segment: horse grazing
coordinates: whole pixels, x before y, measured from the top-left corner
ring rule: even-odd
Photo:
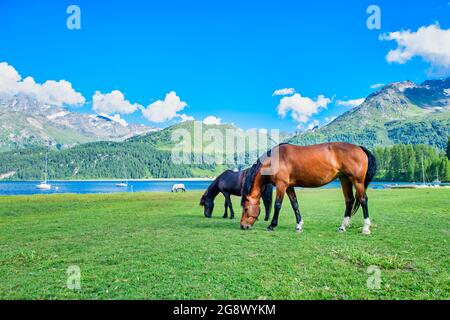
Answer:
[[[186,192],[186,189],[184,184],[180,183],[176,184],[175,183],[172,187],[171,192],[176,192],[180,191],[182,192]]]
[[[376,161],[373,155],[364,147],[342,142],[334,142],[308,146],[296,146],[288,144],[282,144],[269,151],[266,157],[262,157],[252,166],[247,174],[243,189],[242,203],[243,211],[240,223],[242,229],[249,229],[255,222],[260,213],[259,202],[262,192],[262,186],[271,183],[276,186],[276,198],[273,219],[267,230],[274,230],[278,223],[278,218],[284,196],[287,193],[296,218],[296,231],[303,231],[303,221],[301,217],[294,187],[319,187],[327,184],[339,177],[345,199],[345,208],[344,219],[338,231],[345,231],[349,225],[351,216],[356,213],[361,204],[364,217],[363,234],[370,234],[370,222],[368,208],[368,198],[366,194],[366,189],[376,173]],[[357,190],[354,197],[353,193],[353,186]]]
[[[228,207],[230,210],[230,219],[234,219],[234,212],[230,196],[231,195],[242,196],[242,187],[247,173],[249,169],[242,171],[236,171],[226,170],[213,181],[201,198],[200,205],[204,207],[204,216],[210,218],[214,207],[214,198],[221,192],[225,198],[225,210],[223,218],[228,218]],[[262,196],[265,207],[265,221],[269,220],[272,202],[273,185],[270,184],[263,187]]]

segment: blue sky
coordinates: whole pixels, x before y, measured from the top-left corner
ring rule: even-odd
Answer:
[[[402,63],[387,61],[386,54],[397,47],[396,41],[380,41],[379,35],[402,30],[416,31],[421,27],[438,23],[438,29],[447,31],[450,26],[450,5],[448,1],[390,1],[254,1],[133,1],[29,1],[17,0],[0,2],[0,62],[6,62],[17,70],[22,77],[32,76],[37,83],[43,83],[47,80],[67,80],[88,102],[73,110],[92,112],[92,97],[96,91],[105,94],[119,89],[129,102],[147,108],[173,90],[181,101],[177,104],[184,109],[177,112],[201,120],[208,116],[214,116],[243,128],[265,127],[291,131],[318,121],[322,124],[332,117],[347,111],[351,107],[340,105],[335,101],[363,98],[375,90],[369,86],[379,83],[387,83],[409,79],[419,83],[426,79],[449,75],[446,62],[431,60],[426,51],[417,53]],[[274,90],[293,87],[297,93],[315,103],[320,95],[329,100],[325,106],[302,121],[292,119],[293,110],[288,107],[284,119],[276,109],[283,96],[272,96]],[[120,115],[129,122],[138,122],[162,127],[181,120],[178,116],[159,122],[151,122],[138,110],[133,113]],[[81,8],[81,30],[69,30],[66,26],[66,9],[72,3]],[[381,8],[381,30],[369,30],[366,25],[367,16],[366,9],[372,3]]]

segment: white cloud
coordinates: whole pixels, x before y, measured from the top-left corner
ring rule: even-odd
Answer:
[[[120,114],[116,114],[112,116],[109,115],[105,113],[100,113],[99,115],[106,118],[110,119],[110,120],[120,124],[125,127],[129,125],[128,124],[126,120],[122,118],[121,118]]]
[[[221,118],[220,118],[213,116],[208,116],[203,120],[203,124],[210,125],[220,125],[221,123]]]
[[[326,109],[328,104],[332,101],[328,98],[327,98],[320,94],[315,100],[308,97],[302,97],[299,93],[295,93],[294,95],[282,98],[277,108],[278,114],[283,117],[284,117],[290,112],[293,119],[298,122],[305,123],[308,121],[311,116],[317,113],[322,109]]]
[[[293,88],[282,88],[284,89],[279,89],[274,91],[272,96],[277,96],[290,95],[295,93],[295,89]]]
[[[47,104],[59,106],[65,105],[80,105],[85,103],[85,98],[73,89],[71,83],[65,80],[56,81],[52,80],[48,80],[42,84],[36,83],[32,77],[27,77],[23,79],[14,67],[5,62],[0,62],[0,92],[12,94],[17,94],[21,93],[35,96],[40,102]]]
[[[10,92],[14,93],[18,91],[19,82],[21,81],[21,77],[14,67],[10,66],[9,64],[5,62],[1,62],[0,65],[0,91],[3,92]]]
[[[351,107],[352,108],[361,105],[365,100],[365,98],[359,98],[359,99],[341,100],[337,100],[336,103],[338,105],[347,107]]]
[[[378,84],[374,84],[369,87],[372,89],[376,89],[381,87],[384,86],[384,83],[376,83]]]
[[[125,114],[129,114],[134,112],[143,106],[135,103],[133,104],[126,100],[123,93],[118,90],[114,90],[109,93],[104,94],[98,91],[96,91],[92,99],[92,106],[93,110],[99,113],[113,114],[114,113]]]
[[[385,59],[390,63],[395,62],[395,63],[404,64],[415,56],[418,56],[422,58],[433,66],[439,68],[450,69],[450,29],[444,30],[440,28],[439,24],[432,24],[432,25],[420,27],[416,32],[409,31],[411,30],[391,32],[380,36],[380,40],[397,41],[397,48],[389,51]]]
[[[195,119],[194,117],[186,115],[187,114],[180,114],[180,121],[183,122],[190,121],[194,121]]]
[[[172,92],[167,93],[164,100],[158,100],[149,105],[147,108],[142,108],[142,113],[149,121],[154,122],[163,122],[177,118],[183,117],[178,112],[184,109],[187,105],[185,102],[180,100],[175,91],[170,91]]]

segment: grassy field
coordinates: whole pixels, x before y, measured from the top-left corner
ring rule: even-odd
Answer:
[[[305,231],[300,234],[295,233],[294,216],[288,201],[284,202],[279,226],[275,232],[266,232],[267,221],[259,220],[252,231],[239,230],[240,207],[238,198],[233,199],[238,217],[234,220],[222,219],[223,197],[218,198],[213,218],[205,219],[198,204],[200,192],[189,192],[184,194],[146,193],[103,195],[68,195],[0,197],[0,299],[280,299],[450,299],[449,273],[450,189],[434,190],[369,190],[372,224],[372,236],[361,236],[362,216],[360,211],[353,219],[353,227],[342,235],[336,231],[342,219],[344,203],[339,189],[297,191],[305,224]],[[81,268],[81,290],[68,290],[66,270],[72,264]],[[366,282],[370,276],[366,269],[372,265],[380,269],[381,289],[369,289]]]

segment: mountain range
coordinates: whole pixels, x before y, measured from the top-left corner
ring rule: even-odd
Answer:
[[[197,163],[189,164],[174,164],[170,155],[175,148],[189,147],[192,158],[203,152],[203,160],[214,152],[211,146],[226,142],[227,132],[244,132],[231,124],[208,125],[192,121],[182,122],[160,130],[141,125],[124,124],[109,116],[75,113],[63,108],[45,105],[28,96],[0,97],[0,143],[4,152],[0,152],[0,178],[19,179],[38,179],[42,176],[44,155],[49,150],[43,147],[48,139],[58,146],[49,152],[49,173],[54,179],[121,178],[200,177],[216,175],[226,168],[235,168],[251,164],[259,151],[245,138],[246,152],[236,150],[236,156],[244,156],[244,164],[240,166],[226,164]],[[369,95],[362,104],[341,115],[327,125],[304,132],[293,134],[281,134],[280,141],[303,145],[331,141],[346,141],[371,148],[399,144],[425,144],[441,151],[445,149],[450,135],[450,78],[439,80],[429,80],[419,84],[408,81],[392,83]],[[263,129],[259,134],[258,141],[267,141],[268,148],[274,143]],[[192,137],[186,140],[172,140],[175,134]],[[205,139],[211,133],[226,138],[221,142],[213,137]],[[200,126],[201,134],[194,134]]]
[[[363,103],[341,115],[329,124],[311,131],[298,134],[288,139],[288,142],[302,145],[332,141],[345,141],[366,146],[372,148],[378,145],[383,146],[402,143],[407,144],[425,144],[433,146],[439,149],[445,149],[450,131],[450,77],[442,80],[428,80],[419,85],[411,81],[398,82],[387,85],[367,97]]]
[[[28,147],[51,145],[58,149],[70,147],[80,144],[95,141],[122,141],[134,136],[157,130],[144,125],[129,124],[107,115],[85,114],[77,112],[72,112],[65,108],[42,103],[32,96],[21,94],[16,95],[0,94],[0,151],[5,151]]]

